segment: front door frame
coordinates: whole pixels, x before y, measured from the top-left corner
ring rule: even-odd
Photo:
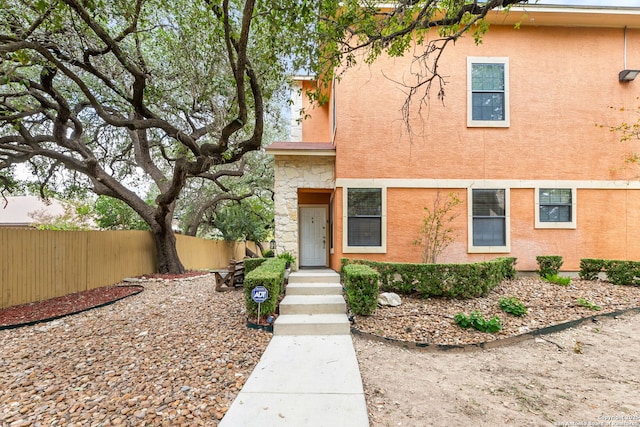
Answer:
[[[306,267],[329,267],[329,204],[304,204],[298,206],[299,229],[298,233],[299,237],[298,247],[299,259],[299,266],[303,268]],[[302,235],[303,237],[302,228],[303,230],[302,217],[302,209],[306,208],[322,208],[324,211],[324,265],[305,265],[303,262],[303,254],[302,250],[303,246]]]

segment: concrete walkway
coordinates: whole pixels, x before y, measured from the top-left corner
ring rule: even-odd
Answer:
[[[276,322],[274,335],[261,359],[219,425],[223,427],[265,427],[276,426],[307,427],[368,427],[368,417],[360,373],[350,333],[345,331],[344,327],[336,328],[334,320],[327,322],[327,316],[335,319],[336,306],[335,297],[330,297],[323,303],[321,295],[335,295],[340,276],[331,270],[324,269],[291,273],[287,290],[287,295],[281,304],[280,315]],[[346,307],[341,314],[347,323]],[[326,314],[318,304],[326,304]],[[302,295],[307,295],[309,299],[301,301]],[[303,307],[309,314],[301,313]],[[296,295],[289,299],[291,291]],[[292,327],[292,322],[301,323]]]

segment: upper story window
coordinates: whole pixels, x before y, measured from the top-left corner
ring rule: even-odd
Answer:
[[[386,192],[381,188],[345,188],[346,217],[343,219],[346,225],[344,238],[345,242],[343,252],[350,253],[382,253],[386,251]]]
[[[467,127],[506,127],[510,126],[509,117],[509,60],[505,57],[467,57],[467,77],[468,81],[467,88]]]
[[[535,193],[536,215],[536,228],[576,228],[576,190],[571,188],[538,188]]]

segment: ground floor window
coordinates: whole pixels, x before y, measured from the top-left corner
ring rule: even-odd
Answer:
[[[509,252],[508,190],[504,189],[470,189],[470,241],[469,248],[470,252]]]
[[[575,197],[575,189],[567,188],[538,188],[536,191],[536,228],[576,228]]]
[[[382,188],[345,188],[346,196],[345,240],[346,238],[345,252],[380,252],[384,250],[385,242],[385,227],[384,222],[385,200],[385,194]]]

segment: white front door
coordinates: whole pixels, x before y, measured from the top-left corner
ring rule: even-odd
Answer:
[[[300,266],[307,267],[327,267],[327,206],[319,206],[317,207],[300,207]]]

